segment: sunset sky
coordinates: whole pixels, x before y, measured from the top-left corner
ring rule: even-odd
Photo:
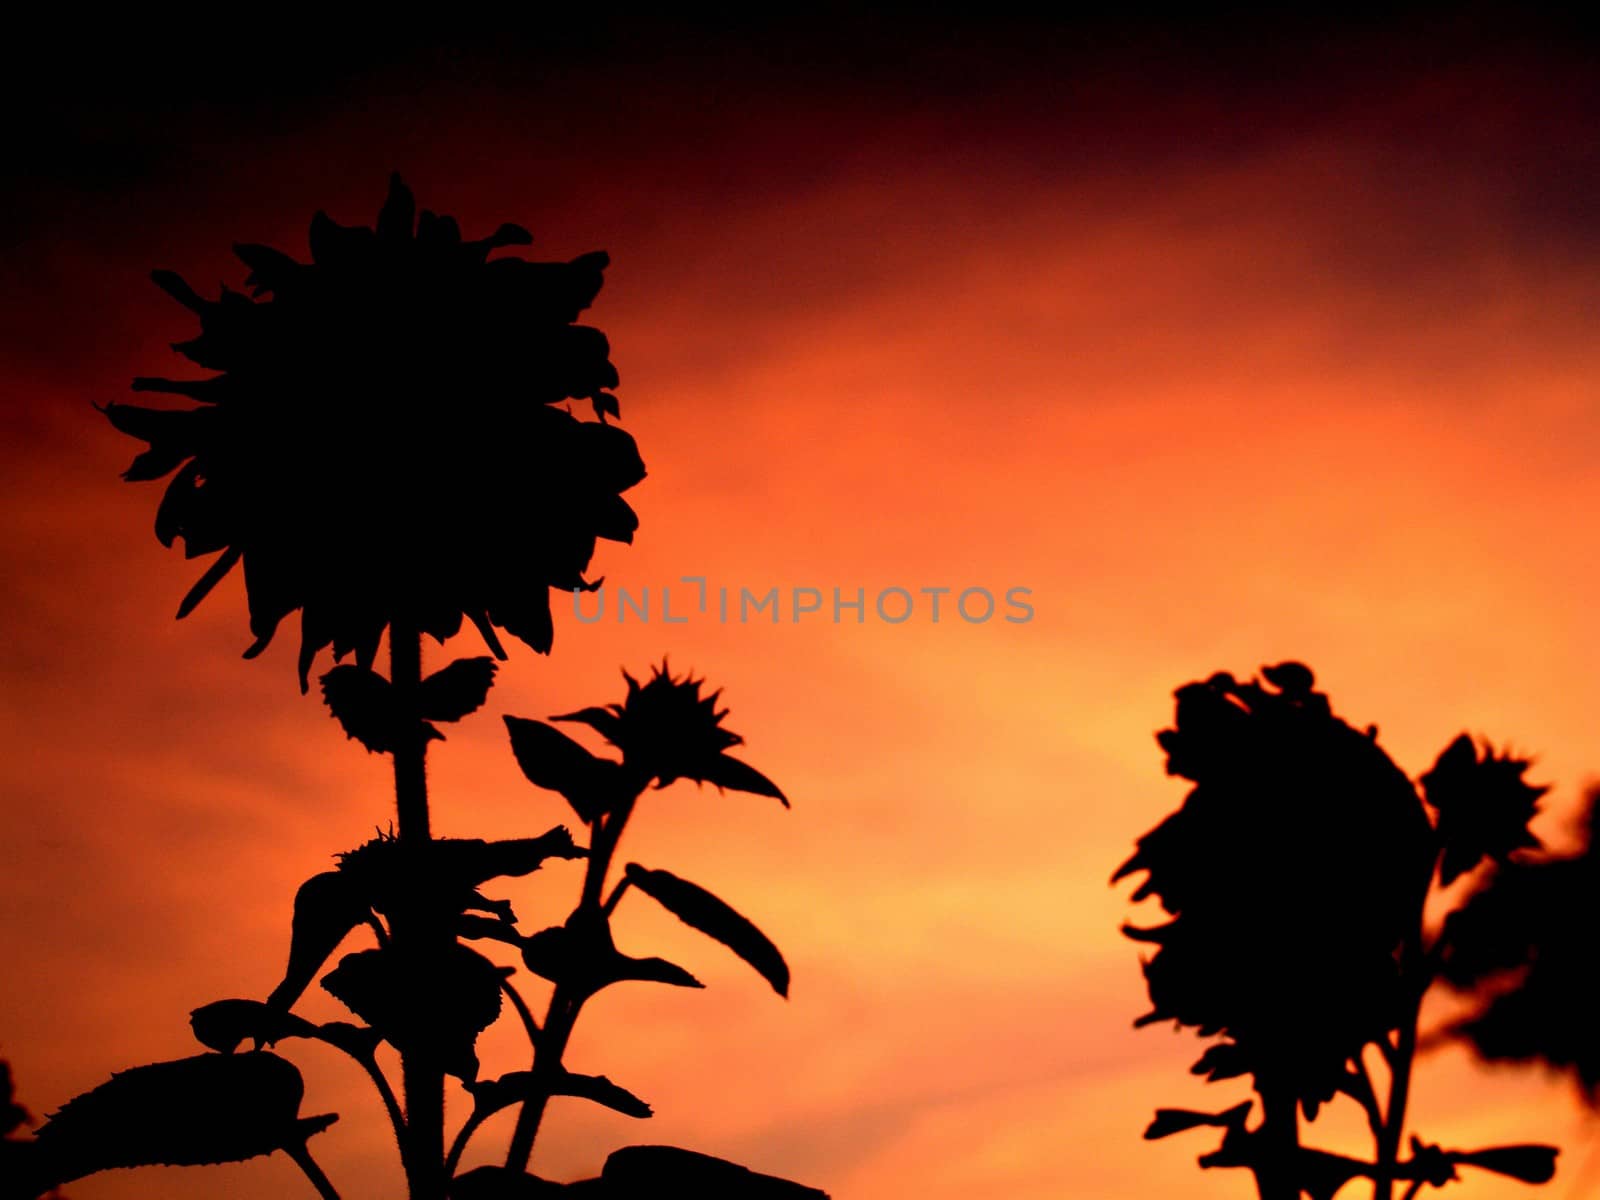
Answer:
[[[517,772],[499,715],[544,716],[610,700],[662,655],[722,687],[747,759],[781,784],[794,805],[682,784],[647,796],[622,855],[703,882],[750,916],[785,950],[795,981],[787,1003],[725,950],[632,900],[618,914],[623,949],[672,957],[708,983],[706,992],[618,987],[586,1009],[569,1065],[622,1082],[657,1109],[644,1124],[576,1100],[556,1101],[533,1166],[558,1180],[589,1173],[624,1143],[675,1142],[829,1189],[838,1200],[1248,1196],[1248,1175],[1195,1169],[1206,1135],[1140,1141],[1155,1106],[1234,1104],[1248,1089],[1193,1081],[1194,1037],[1130,1024],[1147,1007],[1134,946],[1119,935],[1130,889],[1106,883],[1137,837],[1183,800],[1154,741],[1183,682],[1293,658],[1414,777],[1463,729],[1532,755],[1551,792],[1537,827],[1555,845],[1600,760],[1594,715],[1600,490],[1600,67],[1586,36],[1480,16],[1377,29],[853,24],[695,34],[663,27],[578,27],[431,47],[398,35],[275,34],[263,45],[54,47],[5,88],[17,146],[4,198],[0,356],[0,847],[0,1050],[39,1115],[125,1066],[197,1053],[186,1014],[214,998],[264,995],[282,974],[294,887],[392,818],[389,760],[364,753],[295,682],[291,629],[254,663],[237,576],[180,624],[171,615],[200,569],[151,535],[159,485],[119,481],[136,448],[90,406],[128,397],[131,377],[183,372],[167,344],[193,336],[193,318],[148,282],[151,267],[175,268],[203,291],[244,280],[230,244],[262,241],[303,257],[311,213],[370,223],[397,168],[425,207],[457,216],[470,237],[518,221],[542,258],[606,249],[614,264],[588,320],[610,336],[624,421],[648,463],[635,545],[602,544],[593,571],[687,609],[689,575],[732,589],[1031,588],[1032,621],[973,624],[919,602],[911,620],[662,621],[578,624],[560,598],[549,659],[516,644],[485,709],[430,754],[435,831],[452,836],[527,837],[572,817]],[[1552,1198],[1600,1184],[1600,1131],[1564,1082],[1443,1051],[1422,1064],[1412,1128],[1451,1147],[1544,1139],[1565,1147]],[[307,1111],[342,1115],[312,1146],[348,1200],[395,1196],[400,1172],[367,1082],[329,1049],[285,1043],[308,1077]],[[311,1194],[282,1155],[236,1166],[106,1173],[71,1186],[73,1200]],[[560,864],[501,888],[528,921],[564,917],[580,872]],[[1465,1200],[1536,1195],[1525,1186],[1477,1175],[1456,1187]],[[492,1068],[527,1066],[508,1022],[485,1038]],[[480,1133],[469,1161],[489,1161],[511,1129],[505,1117]],[[1324,1144],[1347,1145],[1360,1117],[1334,1108]],[[484,652],[468,632],[428,661]],[[348,1015],[313,987],[309,1015]]]

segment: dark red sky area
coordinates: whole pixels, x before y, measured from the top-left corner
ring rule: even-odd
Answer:
[[[676,956],[711,986],[686,1000],[648,995],[598,1003],[575,1054],[656,1105],[649,1127],[573,1102],[554,1111],[539,1169],[571,1178],[624,1142],[678,1141],[817,1183],[844,1197],[1236,1195],[1242,1180],[1193,1170],[1200,1144],[1139,1142],[1151,1107],[1240,1098],[1187,1077],[1193,1044],[1128,1029],[1144,1005],[1134,950],[1117,935],[1127,896],[1105,882],[1134,839],[1181,799],[1152,741],[1181,682],[1291,657],[1307,660],[1352,724],[1380,723],[1385,747],[1414,775],[1463,727],[1538,754],[1552,841],[1599,762],[1591,712],[1595,649],[1600,253],[1600,72],[1586,27],[1482,9],[1333,28],[1244,17],[1058,25],[841,18],[696,31],[659,22],[577,23],[432,41],[413,15],[361,32],[279,17],[255,44],[237,30],[21,29],[8,64],[0,346],[1,841],[12,863],[0,880],[0,1047],[39,1112],[131,1063],[193,1052],[184,1014],[209,999],[266,992],[280,970],[293,887],[388,818],[385,764],[360,752],[297,688],[285,645],[247,664],[242,588],[231,580],[181,625],[169,618],[198,569],[150,536],[156,490],[117,481],[134,449],[89,407],[126,396],[130,377],[182,370],[166,347],[193,329],[147,274],[170,266],[204,290],[243,281],[229,244],[264,241],[303,257],[310,214],[370,222],[392,169],[470,232],[519,221],[547,258],[606,248],[614,262],[590,319],[612,338],[624,419],[649,463],[636,546],[603,548],[594,570],[623,585],[656,588],[693,573],[731,587],[1031,587],[1038,616],[1029,624],[577,624],[559,605],[553,657],[514,651],[485,715],[434,752],[436,827],[451,835],[522,836],[564,819],[523,785],[501,741],[499,713],[542,716],[602,701],[662,653],[725,686],[751,761],[783,783],[795,811],[677,786],[641,817],[632,854],[713,885],[772,932],[795,968],[791,1002],[663,918],[625,913],[626,949]],[[1449,1144],[1591,1137],[1564,1087],[1442,1054],[1426,1066],[1415,1113],[1426,1135]],[[389,1194],[395,1175],[375,1107],[339,1063],[308,1055],[309,1106],[344,1113],[322,1156],[350,1199]],[[74,1197],[281,1195],[298,1186],[287,1163],[105,1177],[74,1185]],[[507,893],[529,912],[566,896],[556,871]],[[488,1061],[513,1062],[513,1038],[494,1033]]]

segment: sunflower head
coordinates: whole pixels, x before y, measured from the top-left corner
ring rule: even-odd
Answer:
[[[575,322],[600,289],[607,256],[592,252],[566,262],[540,262],[495,252],[532,241],[526,229],[508,223],[486,238],[464,240],[454,218],[417,211],[411,192],[396,175],[375,226],[343,227],[319,212],[310,225],[308,263],[261,245],[236,245],[250,295],[227,289],[208,300],[171,272],[155,272],[154,281],[199,318],[200,334],[174,348],[211,376],[191,379],[136,378],[133,390],[188,398],[197,408],[149,408],[113,403],[104,409],[115,427],[149,444],[124,475],[133,482],[171,477],[156,515],[156,534],[165,546],[181,538],[188,556],[219,555],[179,607],[185,616],[235,564],[243,563],[254,655],[264,649],[285,616],[302,612],[301,686],[316,653],[326,646],[370,663],[386,625],[400,620],[442,641],[471,619],[497,656],[505,656],[495,626],[547,653],[553,638],[549,589],[581,587],[598,538],[630,542],[638,520],[621,495],[646,473],[633,438],[615,425],[617,375],[604,334]],[[597,420],[580,420],[563,401],[589,400]]]
[[[717,707],[721,689],[702,696],[703,679],[671,675],[665,660],[643,685],[625,670],[626,699],[603,707],[592,707],[551,718],[590,725],[622,753],[624,766],[640,777],[654,779],[659,789],[681,778],[771,796],[788,803],[776,785],[743,762],[728,755],[725,751],[744,742],[742,737],[721,725],[729,710]]]
[[[1442,845],[1441,884],[1446,886],[1487,858],[1503,863],[1518,849],[1538,849],[1542,843],[1526,827],[1538,811],[1538,802],[1549,788],[1528,783],[1524,777],[1532,762],[1494,751],[1486,742],[1479,748],[1467,734],[1459,735],[1440,755],[1434,766],[1421,777],[1425,800],[1437,814],[1438,835]]]
[[[1147,877],[1133,898],[1157,897],[1171,919],[1157,927],[1124,931],[1156,948],[1145,969],[1153,1010],[1143,1021],[1168,1021],[1230,1036],[1196,1067],[1214,1076],[1272,1073],[1295,1089],[1310,1111],[1333,1094],[1351,1054],[1390,1027],[1402,995],[1396,956],[1430,876],[1431,830],[1414,787],[1372,737],[1335,717],[1306,667],[1289,662],[1263,671],[1264,681],[1239,682],[1225,673],[1177,690],[1175,727],[1158,734],[1169,772],[1194,782],[1183,805],[1144,837],[1116,877],[1143,871]]]

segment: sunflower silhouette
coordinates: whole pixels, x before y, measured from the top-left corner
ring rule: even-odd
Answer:
[[[1128,935],[1157,947],[1144,968],[1153,1009],[1140,1023],[1171,1020],[1230,1040],[1213,1045],[1194,1069],[1215,1079],[1251,1073],[1263,1085],[1291,1092],[1311,1115],[1339,1089],[1347,1061],[1397,1022],[1404,998],[1398,957],[1429,878],[1433,845],[1430,824],[1414,786],[1373,739],[1333,715],[1305,667],[1291,662],[1264,670],[1265,682],[1238,682],[1224,673],[1176,692],[1176,728],[1158,734],[1169,772],[1195,782],[1182,807],[1145,836],[1116,877],[1143,870],[1148,876],[1133,898],[1155,895],[1173,919],[1153,928],[1124,928]]]
[[[638,518],[621,495],[646,474],[633,437],[615,425],[617,374],[601,331],[574,323],[601,289],[607,256],[591,252],[567,262],[540,262],[494,252],[532,241],[526,229],[508,223],[486,238],[464,241],[454,218],[416,210],[412,193],[396,174],[374,228],[339,226],[320,211],[310,224],[310,263],[262,245],[237,245],[251,296],[224,287],[216,300],[203,298],[175,274],[158,270],[154,282],[200,317],[200,335],[173,348],[214,376],[197,379],[138,378],[133,390],[185,397],[199,406],[177,410],[111,403],[104,410],[114,427],[149,444],[123,476],[133,482],[171,477],[156,513],[155,534],[168,547],[181,538],[188,556],[217,555],[178,608],[186,616],[236,564],[243,564],[254,656],[264,650],[287,615],[301,611],[300,682],[323,647],[370,666],[385,628],[397,620],[442,642],[470,619],[497,657],[506,657],[496,626],[544,654],[554,639],[549,589],[590,587],[585,577],[598,539],[631,542]],[[579,419],[562,401],[588,399],[597,420]]]

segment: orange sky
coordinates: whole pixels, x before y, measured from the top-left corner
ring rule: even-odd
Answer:
[[[1593,742],[1599,424],[1593,79],[1577,54],[1435,59],[1412,49],[1371,78],[1315,60],[1342,88],[1142,83],[1136,53],[1098,71],[1036,59],[1010,80],[928,54],[903,73],[739,60],[650,63],[633,87],[601,87],[585,68],[447,73],[419,91],[382,72],[279,111],[186,115],[161,155],[109,183],[40,177],[41,212],[12,232],[0,434],[1,659],[0,894],[0,1045],[39,1113],[126,1065],[195,1052],[186,1012],[217,997],[265,994],[281,973],[294,886],[390,818],[388,760],[364,755],[295,684],[289,644],[247,664],[242,584],[233,578],[183,624],[169,618],[196,571],[149,534],[158,489],[118,482],[133,448],[89,408],[177,365],[164,344],[189,335],[188,316],[144,280],[152,265],[238,284],[230,241],[264,241],[302,255],[309,213],[369,221],[392,167],[470,231],[517,219],[552,258],[605,247],[615,263],[591,319],[612,338],[624,418],[651,470],[631,497],[644,522],[634,548],[603,544],[595,571],[652,592],[691,573],[734,588],[1031,587],[1033,622],[856,624],[576,624],[559,610],[552,658],[515,648],[486,711],[431,755],[436,831],[518,837],[567,819],[563,805],[520,780],[497,715],[543,716],[618,697],[621,665],[638,672],[663,654],[723,685],[751,761],[784,786],[795,807],[683,785],[647,799],[623,853],[709,885],[760,923],[787,953],[795,983],[787,1004],[733,957],[643,905],[620,910],[623,948],[675,958],[709,983],[704,994],[616,988],[588,1008],[570,1059],[654,1103],[648,1126],[574,1100],[556,1102],[535,1165],[558,1179],[591,1170],[617,1144],[665,1140],[725,1155],[853,1198],[1240,1196],[1248,1177],[1193,1169],[1206,1139],[1138,1140],[1155,1105],[1233,1103],[1244,1089],[1192,1082],[1193,1038],[1129,1029],[1144,1003],[1135,947],[1118,936],[1127,890],[1105,886],[1134,839],[1183,798],[1152,740],[1181,682],[1295,656],[1414,776],[1462,728],[1536,754],[1554,832],[1600,764]],[[1448,1145],[1550,1139],[1567,1147],[1553,1196],[1575,1187],[1595,1136],[1562,1084],[1445,1055],[1426,1064],[1413,1110],[1418,1131]],[[376,1104],[331,1052],[289,1044],[311,1081],[307,1109],[344,1115],[313,1147],[349,1200],[390,1195],[398,1177]],[[238,1166],[106,1174],[72,1186],[74,1198],[276,1196],[304,1186],[282,1158]],[[564,915],[579,875],[558,866],[503,888],[525,914]],[[1483,1200],[1532,1192],[1476,1176],[1457,1193]],[[524,1066],[510,1030],[494,1030],[486,1061]],[[479,1135],[480,1156],[503,1142],[510,1123]],[[341,1011],[313,988],[311,1015]]]

